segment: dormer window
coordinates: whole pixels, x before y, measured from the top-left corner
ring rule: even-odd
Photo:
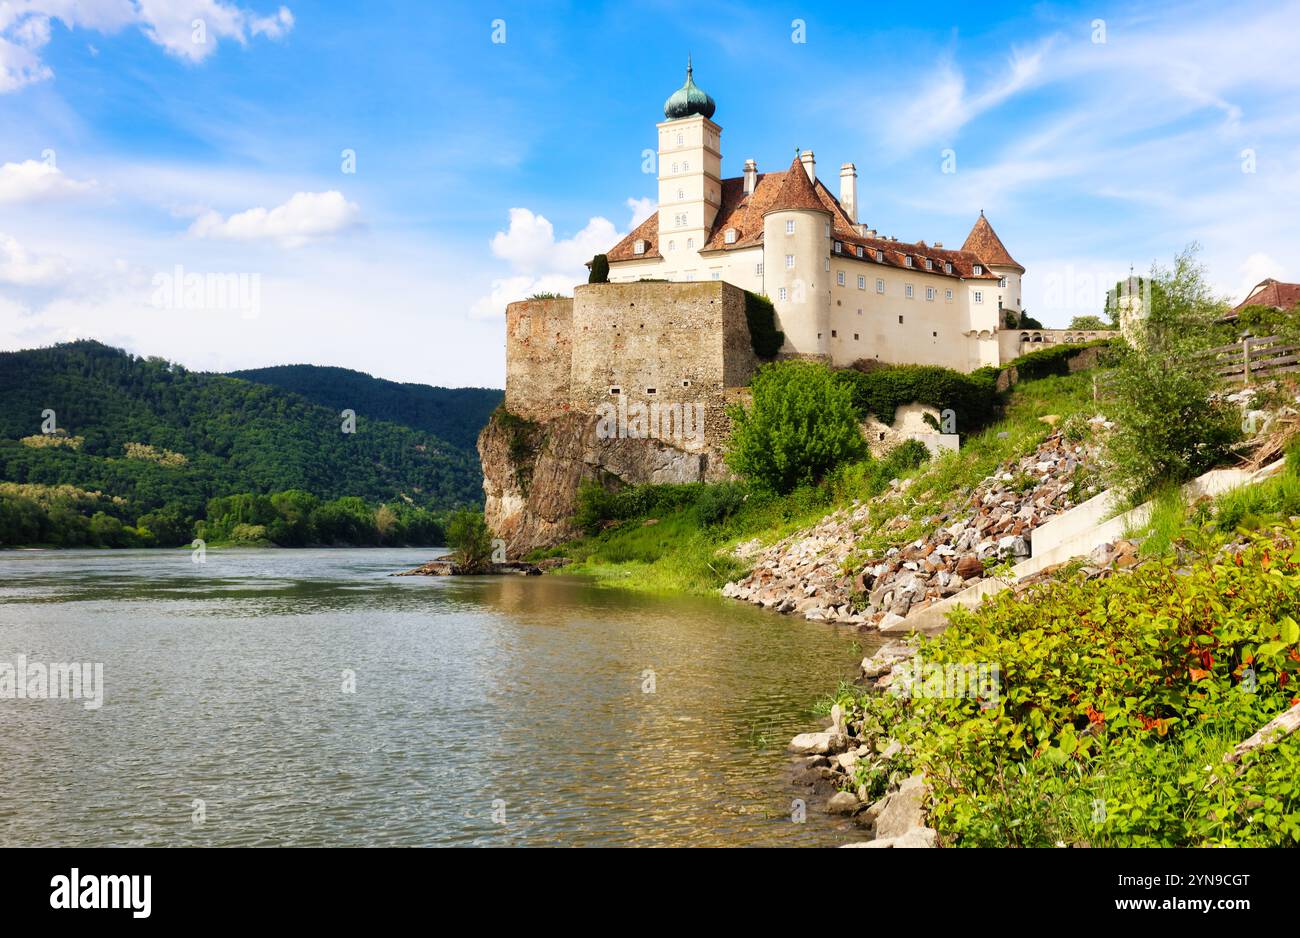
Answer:
[[[949,262],[945,262],[944,269],[946,274],[952,274],[952,264]]]
[[[843,247],[842,242],[836,241],[834,244],[834,249],[835,253],[842,253]]]
[[[646,241],[643,239],[637,239],[634,243],[634,254],[644,254],[646,251]]]
[[[882,250],[876,250],[875,255],[876,260],[879,264],[884,262],[884,254]]]
[[[724,239],[726,244],[734,244],[737,239],[737,233],[735,228],[728,228],[725,232]]]
[[[928,258],[925,261],[925,266],[926,270],[933,270],[933,261]]]
[[[795,228],[795,224],[793,220],[786,220],[786,234],[790,235],[794,234]]]
[[[973,267],[973,271],[974,275],[979,276],[983,274],[983,267],[979,264],[975,264]]]
[[[856,246],[855,253],[858,258],[862,258],[864,254],[864,247],[860,246]]]
[[[904,262],[905,266],[909,268],[913,266],[913,257],[907,254],[904,258]]]

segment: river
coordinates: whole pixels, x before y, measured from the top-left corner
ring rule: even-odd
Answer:
[[[849,824],[809,808],[805,823],[793,823],[785,746],[792,734],[813,728],[812,705],[861,661],[860,636],[833,626],[779,616],[719,599],[654,596],[596,586],[578,577],[389,578],[430,558],[432,550],[210,550],[198,565],[188,551],[0,551],[0,664],[102,663],[102,707],[87,699],[0,699],[0,846],[33,845],[766,845],[833,845],[861,838]]]

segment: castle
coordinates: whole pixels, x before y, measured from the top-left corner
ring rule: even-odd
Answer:
[[[803,150],[784,172],[759,173],[754,160],[746,160],[742,177],[722,178],[721,127],[713,121],[715,101],[695,84],[689,61],[684,85],[668,98],[658,130],[658,210],[607,252],[610,283],[579,285],[573,297],[537,298],[508,305],[506,409],[538,423],[571,413],[595,415],[614,406],[705,406],[704,434],[677,447],[707,452],[726,434],[725,405],[739,396],[757,366],[745,313],[745,291],[769,296],[785,339],[779,356],[810,358],[843,367],[861,360],[938,365],[964,371],[1007,362],[1041,343],[1077,341],[1109,333],[1018,329],[1024,268],[1013,258],[982,212],[960,249],[883,237],[860,221],[856,167],[843,164],[837,198],[817,176],[814,153]]]
[[[998,365],[1019,354],[1019,333],[1000,337],[998,333],[1019,320],[1023,267],[1011,255],[982,212],[959,249],[885,237],[859,220],[858,171],[852,162],[840,166],[838,198],[819,177],[813,151],[801,151],[785,171],[760,173],[753,158],[745,161],[742,176],[722,178],[721,126],[714,122],[715,102],[695,84],[689,62],[684,86],[668,98],[658,130],[658,211],[608,251],[611,282],[630,282],[649,278],[673,281],[719,280],[772,298],[786,342],[783,354],[817,358],[839,366],[866,358],[891,363],[926,363],[967,371],[986,365]]]
[[[741,177],[722,179],[721,127],[712,120],[716,104],[696,85],[688,62],[685,85],[668,99],[658,131],[659,210],[607,252],[610,282],[578,285],[570,297],[535,297],[506,307],[506,409],[479,435],[487,521],[512,556],[576,536],[574,517],[580,484],[594,479],[605,485],[709,481],[728,477],[723,455],[730,426],[727,406],[743,400],[759,362],[749,324],[750,293],[769,296],[785,340],[778,357],[804,357],[843,367],[862,360],[939,365],[963,371],[1004,363],[1045,343],[1081,341],[1111,333],[1018,328],[1024,268],[1012,257],[982,212],[960,250],[884,237],[858,221],[857,171],[851,163],[841,167],[838,199],[817,176],[813,152],[801,152],[786,171],[762,174],[749,159]],[[932,435],[923,405],[905,405],[891,428],[868,420],[863,430],[874,446]]]

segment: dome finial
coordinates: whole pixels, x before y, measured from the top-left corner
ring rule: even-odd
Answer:
[[[664,108],[665,117],[670,120],[680,119],[696,114],[702,115],[706,118],[711,118],[716,108],[714,100],[694,83],[692,57],[688,52],[688,59],[685,84],[666,101]]]

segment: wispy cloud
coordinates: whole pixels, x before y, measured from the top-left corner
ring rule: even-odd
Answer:
[[[53,70],[42,62],[41,52],[51,39],[51,22],[56,20],[68,29],[112,34],[133,26],[172,56],[197,64],[214,53],[220,40],[232,40],[243,46],[253,37],[282,38],[294,25],[293,13],[284,5],[272,14],[262,14],[223,0],[29,0],[0,3],[0,93],[13,92],[27,85],[53,78]]]

